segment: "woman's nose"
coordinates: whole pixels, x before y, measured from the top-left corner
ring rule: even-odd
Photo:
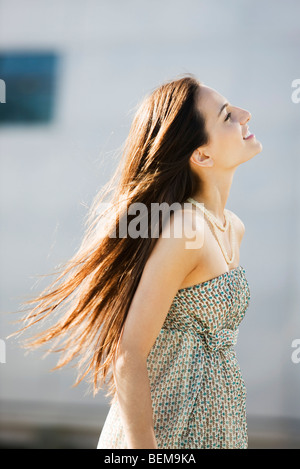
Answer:
[[[242,109],[241,110],[240,122],[242,125],[247,123],[251,118],[251,113],[249,111]]]

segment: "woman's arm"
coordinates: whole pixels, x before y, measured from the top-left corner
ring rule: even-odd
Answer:
[[[203,244],[203,233],[197,223],[197,238],[194,214],[190,219],[184,221],[183,236],[176,238],[172,236],[159,238],[146,264],[137,289],[132,301],[125,323],[114,368],[114,376],[123,425],[128,449],[153,449],[157,448],[153,425],[151,393],[147,369],[147,357],[160,331],[175,295],[187,275],[199,264],[201,248]],[[170,219],[171,233],[174,225],[175,218],[180,218],[182,213],[181,209]],[[186,242],[194,242],[194,249],[186,248]]]
[[[153,426],[152,407],[149,380],[147,371],[146,360],[142,357],[130,351],[124,351],[117,363],[114,375],[116,384],[117,394],[121,412],[123,427],[127,444],[126,449],[158,449],[156,441]]]

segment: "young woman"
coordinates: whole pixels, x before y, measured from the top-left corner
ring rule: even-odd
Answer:
[[[239,250],[245,228],[239,217],[225,207],[236,168],[260,152],[262,147],[248,128],[251,113],[230,103],[215,90],[201,83],[192,74],[164,83],[143,100],[135,115],[119,166],[108,186],[94,201],[89,214],[87,231],[79,250],[67,264],[56,281],[41,296],[27,303],[39,302],[27,315],[25,329],[63,308],[65,312],[58,320],[28,343],[30,347],[42,345],[52,339],[65,339],[60,349],[62,355],[58,368],[77,358],[79,367],[78,382],[88,375],[93,378],[95,393],[107,383],[111,406],[99,439],[98,448],[194,448],[247,448],[247,431],[245,402],[246,392],[234,349],[239,325],[247,309],[250,294],[244,268],[239,265]],[[132,227],[135,203],[144,209],[141,221],[150,222],[137,237],[138,228],[123,236],[124,228]],[[155,204],[178,207],[168,218],[168,232],[164,220],[152,223]],[[102,211],[104,196],[114,190],[108,209]],[[173,233],[179,222],[183,228],[179,237]],[[151,222],[156,229],[155,235],[148,233]],[[193,239],[192,248],[187,246]]]

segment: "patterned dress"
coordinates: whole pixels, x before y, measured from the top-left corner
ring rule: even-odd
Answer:
[[[147,358],[147,366],[150,383],[153,413],[154,429],[159,449],[193,449],[208,448],[245,449],[248,445],[246,414],[246,390],[234,348],[238,333],[238,327],[246,312],[250,298],[250,291],[243,266],[239,266],[205,282],[181,289],[177,291],[160,332]],[[111,406],[101,433],[97,448],[126,448],[126,444],[117,399],[115,399]]]

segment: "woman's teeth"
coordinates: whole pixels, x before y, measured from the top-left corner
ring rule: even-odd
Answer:
[[[247,134],[242,138],[244,139],[248,138],[251,134],[249,130],[248,129]]]

